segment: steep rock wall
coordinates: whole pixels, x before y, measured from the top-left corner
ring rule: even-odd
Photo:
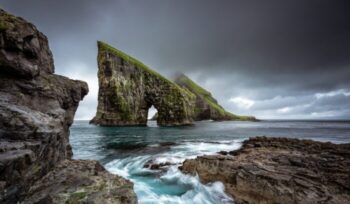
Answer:
[[[53,60],[46,36],[37,30],[35,26],[21,18],[12,15],[0,9],[0,203],[78,203],[82,201],[92,203],[136,203],[136,197],[132,190],[132,183],[117,176],[110,175],[101,165],[94,161],[71,161],[72,151],[69,141],[69,128],[73,122],[74,115],[79,103],[88,92],[88,87],[85,82],[69,79],[65,77],[53,74],[54,70]]]
[[[4,195],[5,199],[11,199],[15,200],[21,197],[21,193],[26,191],[33,182],[47,173],[58,162],[71,157],[72,153],[68,138],[69,132],[69,126],[73,123],[73,118],[79,102],[88,93],[88,88],[85,82],[71,80],[67,78],[53,74],[54,70],[52,55],[49,49],[47,38],[31,24],[22,19],[11,15],[0,9],[0,20],[1,24],[0,35],[0,118],[0,164],[0,171],[1,189],[5,190]]]
[[[153,105],[158,111],[157,123],[162,126],[187,125],[192,123],[194,104],[194,95],[175,84],[149,68],[137,60],[114,48],[103,42],[98,42],[98,65],[99,69],[98,74],[99,83],[98,106],[96,115],[91,121],[91,123],[100,125],[109,126],[146,125],[147,119],[148,109]]]

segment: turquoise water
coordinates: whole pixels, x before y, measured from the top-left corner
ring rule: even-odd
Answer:
[[[93,159],[98,160],[111,172],[132,180],[140,203],[233,203],[232,198],[225,194],[223,184],[219,182],[203,185],[196,176],[183,175],[177,167],[186,159],[206,154],[215,154],[219,151],[224,150],[228,151],[238,149],[242,141],[252,136],[262,136],[260,135],[309,139],[321,141],[330,141],[336,143],[350,143],[350,122],[320,121],[273,121],[251,122],[212,122],[208,121],[198,122],[194,126],[178,127],[158,127],[154,121],[150,121],[147,127],[102,127],[89,125],[87,121],[75,121],[71,128],[71,142],[75,159]],[[143,166],[150,162],[157,164],[168,163],[167,168],[152,170]]]

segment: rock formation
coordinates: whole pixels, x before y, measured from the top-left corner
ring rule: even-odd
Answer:
[[[104,204],[118,204],[122,203],[124,204],[137,203],[137,199],[135,194],[133,191],[133,183],[118,176],[113,175],[106,171],[97,161],[81,160],[65,160],[57,165],[56,167],[42,178],[32,185],[23,203],[55,203],[59,204],[64,203],[72,204],[81,203]]]
[[[149,68],[139,61],[114,48],[103,42],[98,42],[98,77],[99,83],[98,106],[96,115],[90,123],[107,126],[119,126],[138,125],[145,126],[147,122],[148,109],[153,105],[158,111],[157,123],[162,126],[175,125],[187,125],[192,123],[194,104],[194,95],[175,84]]]
[[[245,141],[242,148],[236,151],[221,153],[225,155],[202,156],[195,159],[186,160],[181,168],[183,172],[194,174],[197,173],[203,182],[221,181],[225,184],[226,190],[235,200],[235,203],[242,204],[256,204],[260,203],[269,204],[280,203],[287,204],[306,203],[304,204],[319,203],[335,204],[344,203],[349,203],[350,199],[350,144],[336,144],[294,139],[257,137]]]
[[[175,83],[167,79],[135,59],[103,42],[98,42],[98,73],[99,85],[98,106],[96,115],[90,122],[94,124],[106,126],[131,126],[138,125],[145,126],[147,122],[149,108],[153,105],[158,111],[156,116],[152,118],[161,126],[186,125],[191,124],[193,120],[205,120],[209,119],[216,120],[257,120],[253,117],[249,116],[241,116],[235,115],[224,110],[211,95],[209,92],[202,88],[184,75],[182,75],[176,79]]]
[[[197,84],[185,75],[181,74],[175,78],[175,83],[176,83],[183,88],[188,90],[196,96],[196,99],[194,113],[194,120],[200,121],[201,120],[214,120],[218,121],[227,120],[254,121],[256,121],[255,117],[251,116],[241,116],[233,114],[227,111],[221,106],[220,106],[215,98],[213,98],[212,94]]]
[[[46,36],[37,30],[35,26],[21,18],[13,16],[0,9],[0,203],[76,203],[82,201],[88,201],[92,203],[136,203],[136,197],[132,190],[132,184],[124,179],[110,174],[94,161],[71,161],[72,151],[69,141],[69,128],[73,122],[74,115],[79,103],[88,92],[88,85],[84,82],[70,79],[54,74],[53,60]]]

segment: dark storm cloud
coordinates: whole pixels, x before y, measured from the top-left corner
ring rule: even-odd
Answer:
[[[0,3],[6,10],[30,20],[49,37],[50,45],[53,51],[57,73],[88,81],[92,90],[79,109],[77,118],[90,118],[94,113],[97,89],[96,40],[103,40],[140,59],[161,73],[169,76],[178,71],[185,72],[199,83],[211,91],[224,106],[234,112],[256,115],[263,118],[350,118],[350,97],[339,92],[350,93],[350,3],[346,0],[311,0],[307,1],[299,0],[282,1],[278,0],[260,1],[202,1],[172,1],[168,0],[150,1],[92,1],[87,0],[73,1],[30,1],[10,0]],[[316,94],[328,94],[332,96],[317,98]]]

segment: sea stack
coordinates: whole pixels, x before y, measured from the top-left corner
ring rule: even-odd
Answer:
[[[195,96],[187,90],[183,89],[173,82],[167,79],[158,73],[148,67],[138,60],[107,44],[102,42],[98,42],[98,77],[99,83],[98,106],[96,115],[91,121],[91,123],[103,126],[146,126],[147,122],[149,108],[153,105],[158,110],[157,124],[163,126],[170,126],[187,125],[192,124],[193,120],[194,100]]]
[[[190,125],[193,121],[204,120],[213,120],[217,121],[230,120],[239,120],[256,121],[255,117],[251,116],[241,116],[233,114],[227,111],[212,97],[211,93],[201,87],[186,76],[182,74],[173,82],[148,67],[136,59],[113,47],[103,42],[98,42],[98,78],[99,82],[98,105],[96,115],[89,123],[104,126],[146,126],[147,122],[149,108],[153,105],[157,109],[157,113],[153,118],[161,126],[167,126]]]
[[[71,160],[72,156],[72,149],[69,143],[69,127],[73,124],[73,119],[79,103],[88,92],[88,87],[85,82],[71,79],[54,74],[54,66],[52,54],[49,48],[46,36],[37,30],[35,26],[21,18],[11,15],[0,8],[0,203],[133,203],[137,203],[136,196],[133,191],[133,184],[129,181],[109,173],[96,161]]]

